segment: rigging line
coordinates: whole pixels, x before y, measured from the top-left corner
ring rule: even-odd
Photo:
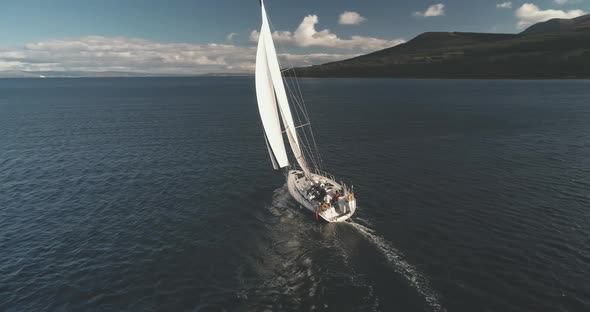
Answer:
[[[285,82],[290,93],[295,103],[298,105],[299,109],[302,113],[308,124],[310,124],[310,137],[311,135],[314,143],[313,147],[312,145],[306,131],[303,132],[304,136],[308,149],[311,154],[311,156],[315,158],[314,160],[314,164],[318,169],[322,169],[323,164],[321,158],[318,147],[316,142],[315,144],[315,138],[313,137],[313,133],[311,129],[311,124],[309,118],[306,114],[306,109],[301,92],[299,92],[301,95],[301,99],[298,99],[296,95],[292,90],[293,86]],[[299,114],[297,118],[300,118]],[[298,114],[297,109],[296,112]],[[298,82],[297,80],[294,81]]]
[[[296,90],[301,98],[303,103],[304,110],[304,114],[306,114],[308,118],[309,117],[305,103],[304,99],[303,101],[303,96],[299,82],[296,72],[295,68],[293,67],[291,67],[291,71],[293,72],[293,77],[295,82]]]
[[[320,170],[323,166],[324,168],[324,163],[322,157],[321,158],[321,153],[317,144],[314,133],[313,132],[313,128],[310,123],[309,130],[310,134],[313,144],[313,149],[315,150],[316,156],[320,165]],[[305,103],[303,103],[303,109],[306,110]],[[309,142],[308,145],[309,143],[311,147],[311,145]]]
[[[296,129],[297,129],[307,126],[311,125],[308,123],[304,124],[302,124],[298,126],[293,127]],[[286,133],[285,129],[284,131],[283,129],[282,133]]]
[[[308,118],[306,118],[308,122],[310,125],[309,127],[310,131],[310,135],[314,144],[312,147],[312,144],[311,144],[306,131],[304,131],[304,135],[307,142],[306,142],[309,146],[310,151],[315,151],[314,156],[317,168],[321,170],[323,166],[323,162],[321,158],[321,154],[318,147],[314,137],[312,128]],[[290,87],[288,88],[292,95],[295,99],[296,104],[298,105],[300,110],[303,112],[305,109],[304,103],[303,102],[303,107],[301,102],[297,101],[297,100]]]
[[[317,169],[322,169],[324,163],[316,141],[311,125],[310,126],[310,135],[314,144],[313,149],[308,139],[306,136],[310,158],[318,158],[312,160]],[[288,59],[286,59],[294,73],[295,81],[297,88],[297,90],[303,104],[303,109],[301,103],[297,100],[297,96],[293,95],[294,100],[298,105],[306,120],[309,124],[310,119],[306,108],[305,103],[301,89],[295,72],[293,64]],[[270,28],[274,30],[274,26],[271,20],[267,13],[267,19],[269,23]],[[279,41],[278,46],[280,51],[285,52],[282,46]],[[283,76],[284,84],[285,82],[289,87],[289,84]],[[306,132],[304,130],[304,135],[307,136]],[[315,156],[312,151],[315,150]],[[295,131],[298,137],[297,131]],[[289,92],[293,93],[292,91]],[[272,31],[271,34],[272,37]]]
[[[294,91],[293,96],[298,102],[297,104],[300,106],[300,109],[305,119],[309,120],[309,116],[305,107],[305,102],[302,94],[300,90],[298,93]],[[295,91],[298,91],[295,89],[296,85],[294,84],[298,84],[298,81],[296,77],[290,77],[290,81],[291,80],[295,81],[295,83],[290,83],[292,84]]]
[[[303,149],[303,154],[306,154],[313,165],[316,169],[318,166],[318,162],[312,150],[311,149],[311,145],[304,130],[304,136],[302,137],[299,132],[295,130],[301,127],[299,126],[294,129],[297,137],[301,143],[302,151]],[[294,102],[296,103],[298,102],[293,93],[291,86],[286,81],[282,81],[286,84],[286,89]],[[295,114],[300,125],[303,123],[300,116],[299,111],[295,108]],[[282,80],[285,80],[284,76]]]
[[[282,69],[282,73],[284,71],[294,70],[294,68],[293,64],[286,56],[286,60],[289,66],[289,67],[283,70]],[[277,42],[276,46],[277,45],[279,49],[282,54],[286,54],[286,52],[280,42]],[[269,16],[267,14],[267,19],[269,23],[270,28],[274,30],[274,26]],[[307,110],[302,109],[302,113],[303,113],[306,120],[309,121],[309,117],[306,111]],[[302,93],[299,87],[299,92],[297,93],[301,96],[300,97],[301,102],[304,102]],[[295,100],[299,100],[296,95],[297,94],[293,93],[293,97]],[[289,85],[289,82],[283,77],[285,84]],[[298,85],[298,82],[296,78],[295,81]],[[272,37],[272,33],[271,31],[271,35]]]
[[[305,143],[303,145],[307,152],[310,158],[313,163],[315,168],[319,168],[319,162],[315,155],[315,154],[310,143],[310,140],[305,129],[302,129],[303,135],[299,134],[299,135]]]
[[[310,125],[310,130],[311,136],[313,140],[314,146],[315,149],[320,162],[323,167],[324,165],[322,157],[321,159],[321,154],[317,145],[314,134],[313,133],[313,129]],[[301,89],[297,76],[296,69],[292,68],[293,75],[295,79],[296,87],[297,85],[297,90],[303,100],[303,95]],[[303,102],[304,113],[308,116],[309,116],[306,105],[305,106],[305,101],[301,101]]]
[[[294,94],[292,89],[290,85],[288,83],[287,85],[287,89],[289,92],[293,100],[293,102],[295,102],[301,111],[301,104]],[[296,110],[296,113],[300,124],[303,125],[303,121],[302,121],[300,116],[299,115],[299,111]],[[306,125],[310,125],[311,124],[309,119],[304,117],[304,122],[306,122],[305,126]]]
[[[315,168],[318,168],[322,165],[313,157],[318,154],[317,143],[315,144],[316,148],[315,155],[313,151],[312,152],[312,147],[307,136],[307,134],[304,130],[304,135],[308,144],[302,144],[304,150],[300,152],[303,157],[306,154],[308,154]],[[288,81],[283,77],[282,78],[283,82],[289,90],[295,103],[301,106],[297,98],[291,89]],[[309,118],[306,111],[300,107],[302,113],[309,123]],[[274,29],[272,22],[268,16],[267,17],[270,27]],[[295,109],[297,117],[301,124],[301,118],[298,113],[297,109]],[[278,46],[280,50],[284,53],[284,49],[279,42]],[[301,139],[301,137],[297,131],[295,130],[296,137]],[[303,97],[300,90],[299,93],[301,96],[301,101],[303,101]],[[313,136],[313,131],[309,134]],[[290,63],[289,59],[287,58],[287,62]],[[312,138],[315,143],[315,138],[312,137]],[[272,37],[272,31],[271,34]]]
[[[295,132],[296,136],[304,143],[302,145],[305,152],[313,163],[314,167],[319,168],[319,163],[317,159],[316,160],[317,154],[317,150],[314,154],[309,138],[307,138],[307,134],[304,130],[304,138],[302,138],[300,134],[296,131]],[[282,77],[283,82],[286,86],[290,93],[293,100],[297,105],[302,113],[303,113],[307,123],[309,123],[309,119],[307,115],[301,107],[301,103],[299,103],[299,100],[293,91],[289,81],[286,80],[285,77]],[[296,115],[300,124],[302,123],[301,118],[297,109],[295,109]],[[267,17],[269,22],[269,26],[274,29],[272,22],[268,16]],[[283,47],[279,44],[279,50],[284,51]],[[292,64],[289,64],[292,69]],[[288,59],[287,58],[287,62],[290,63]]]
[[[310,119],[309,116],[302,92],[294,67],[290,64],[294,82],[293,86],[300,97],[298,99],[297,94],[293,94],[293,92],[291,89],[292,96],[305,118],[309,123]],[[310,125],[310,136],[312,137],[313,145],[307,140],[311,150],[315,151],[315,156],[318,161],[319,167],[324,167],[323,159],[321,158],[321,154],[314,136],[313,129]],[[283,48],[280,46],[279,44],[279,48]],[[289,83],[285,81],[285,83]],[[306,134],[306,132],[303,133]]]
[[[312,150],[311,149],[311,144],[310,144],[305,131],[303,131],[304,136],[302,141],[304,141],[302,145],[304,149],[308,155],[311,161],[315,168],[317,168],[318,164],[318,162]],[[302,123],[301,118],[298,111],[296,110],[295,109],[295,113],[300,124]],[[289,85],[287,85],[287,89],[292,97],[294,95]],[[293,98],[293,101],[297,103],[297,99]],[[298,132],[297,134],[300,139],[301,139],[301,137]],[[308,120],[306,125],[310,125]],[[299,128],[303,126],[303,125],[296,127]]]
[[[310,152],[313,156],[315,164],[317,169],[322,169],[322,165],[320,153],[316,143],[312,145],[312,142],[315,142],[315,137],[313,137],[312,127],[309,119],[305,113],[305,108],[304,103],[298,100],[296,96],[293,92],[292,88],[289,89],[295,99],[295,103],[297,104],[299,109],[302,113],[304,115],[304,119],[308,122],[309,126],[309,135],[307,130],[303,128],[303,135],[306,143]],[[309,138],[311,135],[311,139]]]
[[[310,158],[311,157],[315,167],[319,169],[320,164],[318,159],[317,156],[317,151],[314,152],[306,131],[303,128],[303,138],[305,142],[303,143],[307,144],[306,148],[310,154]],[[300,110],[302,109],[301,104],[295,96],[291,87],[292,86],[286,86],[289,91],[289,92],[293,98],[294,102],[298,105]],[[301,122],[301,118],[299,115],[298,111],[296,109],[297,119],[298,117],[300,124]],[[311,126],[311,124],[308,119],[306,119],[307,125]]]
[[[294,127],[294,129],[291,129],[291,127],[285,125],[285,131],[282,132],[284,133],[288,131],[290,132],[287,134],[293,135],[298,139],[299,143],[298,142],[299,147],[300,157],[296,157],[296,159],[301,159],[305,160],[306,156],[311,160],[313,164],[315,168],[317,162],[316,161],[313,157],[313,153],[310,151],[309,147],[304,144],[303,145],[303,141],[300,136],[296,129],[300,127]],[[292,90],[290,90],[290,86],[284,81],[284,77],[282,77],[281,81],[285,86],[288,91],[292,94]],[[297,110],[295,110],[296,115],[300,125],[301,123],[302,125],[301,119]]]
[[[300,140],[302,142],[302,146],[305,152],[308,156],[315,167],[317,167],[318,163],[312,150],[311,149],[311,145],[305,131],[303,131],[304,136],[302,137],[300,133],[296,131],[295,131],[297,136]],[[293,101],[297,104],[297,100],[294,96],[291,86],[285,81],[287,89]],[[295,114],[299,123],[299,124],[303,124],[299,111],[295,108]]]
[[[313,127],[310,125],[309,129],[310,133],[314,146],[320,165],[320,169],[322,169],[323,171],[324,165],[324,164],[323,160],[321,156],[321,153],[319,149],[316,141],[315,136],[313,132]]]

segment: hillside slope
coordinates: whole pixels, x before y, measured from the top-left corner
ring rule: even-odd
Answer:
[[[519,34],[497,34],[450,32],[431,32],[422,34],[404,44],[347,60],[297,69],[298,76],[317,77],[397,77],[420,78],[590,78],[590,14],[570,20],[552,20],[536,24]]]

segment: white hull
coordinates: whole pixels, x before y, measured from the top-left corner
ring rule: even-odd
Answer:
[[[350,218],[354,213],[356,209],[356,200],[352,192],[328,177],[317,174],[311,174],[313,182],[303,175],[303,172],[299,170],[289,170],[287,180],[288,189],[293,198],[299,202],[304,207],[323,219],[329,222],[341,222]],[[333,195],[335,191],[339,191],[341,195],[337,200],[330,201],[330,203],[326,203],[323,199],[315,199],[309,194],[309,190],[313,183],[324,185],[328,195]]]

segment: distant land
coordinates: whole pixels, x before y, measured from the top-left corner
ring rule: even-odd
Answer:
[[[106,78],[129,77],[176,77],[209,76],[249,76],[254,75],[249,73],[218,73],[196,74],[192,75],[176,74],[143,73],[137,72],[99,71],[101,72],[89,71],[0,71],[0,78]]]
[[[115,77],[148,77],[161,76],[163,75],[144,73],[125,72],[109,71],[94,72],[90,71],[0,71],[0,78],[71,78],[94,77],[98,78]]]
[[[590,14],[572,19],[553,19],[533,25],[519,34],[500,34],[453,32],[430,32],[424,33],[401,45],[346,60],[295,69],[299,77],[388,77],[411,78],[467,78],[500,79],[504,78],[529,79],[590,78]]]

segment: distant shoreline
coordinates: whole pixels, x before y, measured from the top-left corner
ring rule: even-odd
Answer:
[[[0,79],[87,79],[85,78],[94,79],[99,79],[106,78],[110,79],[115,78],[187,78],[210,77],[254,77],[254,74],[245,74],[243,75],[148,75],[118,76],[47,76],[43,77],[27,76],[0,76]]]
[[[44,71],[40,72],[20,71],[0,71],[0,79],[17,79],[28,78],[37,79],[74,78],[152,78],[156,77],[160,78],[167,77],[227,77],[254,76],[254,74],[246,73],[217,73],[195,74],[161,74],[149,73],[127,72],[78,72],[80,71],[66,72],[54,71],[50,72]]]
[[[425,80],[518,80],[548,80],[546,81],[555,80],[590,80],[590,74],[589,76],[573,77],[435,77],[403,77],[381,76],[304,76],[296,77],[299,79],[372,79]],[[32,77],[0,77],[0,80],[13,79],[36,79],[40,80],[47,79],[110,79],[128,78],[126,79],[139,78],[143,79],[148,78],[222,78],[243,77],[254,78],[254,75],[246,74],[242,75],[166,75],[159,76],[157,75],[143,76],[78,76]],[[292,77],[285,77],[288,79],[292,79]]]

